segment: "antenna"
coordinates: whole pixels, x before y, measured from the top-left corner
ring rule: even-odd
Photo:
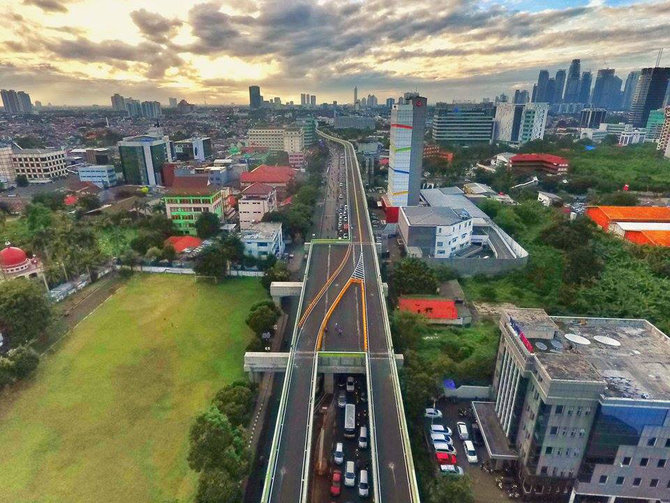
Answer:
[[[660,48],[658,54],[656,61],[656,63],[655,67],[659,67],[660,65],[661,60],[663,52],[663,48]]]

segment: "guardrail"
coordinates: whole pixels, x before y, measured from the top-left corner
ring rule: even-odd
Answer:
[[[308,422],[307,432],[304,446],[303,459],[303,465],[301,474],[302,486],[300,498],[300,503],[307,503],[309,487],[309,478],[306,472],[310,468],[312,436],[312,427],[314,416],[314,399],[316,391],[318,362],[317,354],[315,352],[312,371],[311,384],[310,388]]]
[[[379,463],[376,442],[376,428],[373,428],[371,421],[369,431],[371,452],[375,454],[372,462],[373,482],[373,493],[375,501],[380,501],[380,496],[381,492],[379,483],[380,479],[379,472]],[[370,370],[369,353],[366,353],[365,363],[366,371],[366,383],[368,391],[368,418],[374,418],[374,398],[370,374]]]
[[[388,355],[392,371],[391,374],[396,402],[398,406],[398,420],[401,431],[402,443],[408,470],[410,493],[413,502],[419,502],[420,500],[408,432],[398,375],[396,362],[394,357],[390,326],[386,304],[381,298],[381,302],[384,324],[384,329],[388,344]],[[360,168],[351,143],[345,140],[332,136],[317,129],[317,133],[329,139],[345,146],[345,150],[350,147],[351,149],[355,164],[356,177],[360,188],[363,194],[366,194],[364,188],[360,174]],[[377,253],[373,253],[377,274],[377,280],[380,293],[383,291],[380,269]],[[369,216],[366,209],[366,220],[371,237],[374,236]],[[373,461],[373,474],[375,467],[376,461]],[[380,501],[378,494],[375,500]],[[371,396],[368,401],[372,402]]]
[[[296,343],[299,330],[297,323],[294,326],[290,348],[290,354],[282,390],[280,401],[280,408],[276,421],[271,450],[268,462],[268,468],[265,479],[261,502],[265,503],[269,503],[275,476],[276,465],[278,448],[280,444],[283,431],[283,426],[287,405],[286,397],[289,389],[295,355],[293,349]],[[306,281],[308,277],[311,264],[312,254],[310,249],[303,279],[303,286],[298,306],[298,313],[301,312],[304,300]]]

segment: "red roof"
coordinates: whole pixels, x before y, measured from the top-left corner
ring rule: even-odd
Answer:
[[[235,196],[231,195],[229,197],[228,195],[227,202],[228,206],[235,207],[237,206],[237,200]]]
[[[518,154],[510,158],[511,163],[518,162],[545,162],[553,164],[562,165],[568,165],[569,161],[562,157],[550,154],[543,154],[532,153],[528,154]]]
[[[257,196],[267,196],[275,190],[273,186],[263,183],[254,183],[242,191],[242,195]]]
[[[284,207],[289,205],[292,204],[292,197],[294,196],[289,196],[289,197],[280,202],[279,205],[280,207]]]
[[[402,297],[399,300],[399,310],[404,311],[411,312],[423,315],[430,319],[442,320],[447,319],[453,320],[458,318],[457,309],[454,300],[442,299],[422,298]]]
[[[64,199],[64,203],[66,206],[70,206],[76,204],[77,200],[78,200],[76,196],[72,195],[66,195]]]
[[[639,244],[645,244],[655,246],[670,247],[670,231],[658,230],[644,230],[642,231],[629,231],[625,232],[625,238],[630,241]]]
[[[170,236],[164,243],[172,245],[177,253],[182,253],[185,249],[189,248],[193,249],[201,245],[203,240],[199,238],[191,236]]]
[[[196,188],[198,189],[207,187],[209,183],[209,179],[208,175],[189,175],[185,176],[175,176],[172,187],[175,188]]]
[[[285,184],[292,180],[296,176],[296,171],[289,166],[271,166],[262,164],[250,172],[245,172],[240,175],[240,183],[252,183]]]
[[[9,268],[17,266],[22,264],[27,261],[27,256],[24,251],[19,248],[15,247],[8,246],[0,251],[0,265],[4,268]]]

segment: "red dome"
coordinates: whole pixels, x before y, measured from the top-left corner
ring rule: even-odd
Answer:
[[[27,256],[24,251],[19,248],[15,247],[8,246],[0,251],[0,265],[5,268],[15,267],[22,264],[27,261]]]

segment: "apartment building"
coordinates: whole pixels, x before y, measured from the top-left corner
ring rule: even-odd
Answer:
[[[0,145],[0,185],[7,185],[14,184],[16,174],[12,160],[12,148],[9,146],[4,146]]]
[[[279,257],[284,253],[285,247],[282,232],[282,223],[277,223],[264,222],[250,225],[247,229],[241,229],[240,236],[245,248],[245,253],[251,255],[256,258],[264,259],[271,255]]]
[[[36,183],[45,182],[57,178],[62,178],[67,176],[67,170],[65,158],[66,155],[64,150],[38,149],[24,149],[12,152],[12,161],[16,175],[25,175],[30,183]]]
[[[178,231],[184,234],[196,235],[196,230],[195,225],[198,218],[201,214],[207,212],[216,214],[221,220],[224,213],[224,200],[223,193],[218,187],[211,185],[203,187],[172,187],[168,192],[164,198],[167,217],[173,221]]]
[[[277,192],[275,188],[270,185],[262,183],[255,183],[243,190],[242,195],[238,202],[238,208],[240,229],[247,229],[253,224],[260,222],[265,214],[277,210]]]
[[[84,165],[77,168],[80,182],[90,182],[101,188],[105,188],[117,185],[117,177],[114,165]]]

